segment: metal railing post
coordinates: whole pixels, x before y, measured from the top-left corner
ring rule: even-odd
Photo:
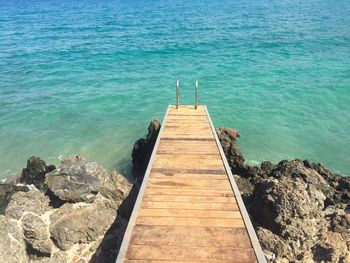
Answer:
[[[179,107],[179,105],[180,97],[179,99],[180,95],[179,84],[179,80],[177,80],[176,83],[176,109],[180,108]]]
[[[198,107],[198,80],[196,80],[195,85],[195,109],[199,108]]]

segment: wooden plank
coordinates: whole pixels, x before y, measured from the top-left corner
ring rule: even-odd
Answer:
[[[244,228],[244,223],[242,219],[212,218],[192,218],[170,217],[143,217],[139,216],[136,223],[138,225],[168,226],[173,226],[196,227],[219,227],[240,228]]]
[[[143,201],[162,202],[192,202],[198,203],[202,202],[209,203],[236,203],[236,201],[234,197],[228,197],[222,196],[223,197],[202,196],[192,196],[180,195],[176,196],[172,195],[157,195],[145,194]]]
[[[203,202],[199,203],[183,202],[158,202],[146,201],[144,200],[141,205],[141,208],[156,209],[172,209],[193,210],[211,210],[232,211],[237,211],[238,207],[236,203],[207,203]]]
[[[202,162],[197,162],[193,161],[191,164],[191,162],[181,163],[173,163],[169,161],[157,160],[155,160],[153,167],[155,170],[156,168],[163,169],[175,169],[179,170],[183,169],[190,170],[190,169],[199,170],[204,167]],[[214,171],[218,171],[223,168],[221,167],[223,166],[218,163],[214,163],[216,164],[206,164],[206,168],[209,170]]]
[[[213,189],[191,189],[171,188],[147,187],[146,192],[148,194],[153,194],[174,195],[180,195],[203,196],[233,196],[232,190],[230,189],[225,190],[219,189],[221,190]]]
[[[131,242],[134,245],[155,245],[188,246],[200,246],[221,247],[244,248],[250,248],[251,246],[246,230],[243,228],[225,228],[203,227],[193,227],[189,228],[185,227],[163,226],[138,226],[135,227]]]
[[[149,187],[158,188],[163,188],[167,189],[171,188],[186,189],[199,189],[197,190],[204,189],[223,190],[231,190],[231,187],[227,185],[203,185],[199,186],[198,184],[192,183],[193,184],[182,182],[176,182],[169,180],[162,182],[149,182]]]
[[[212,138],[186,138],[170,137],[165,137],[165,136],[160,139],[164,141],[166,141],[164,140],[171,141],[177,141],[181,142],[194,141],[205,142],[210,141],[214,142],[215,140]]]
[[[157,178],[151,177],[149,180],[149,186],[154,187],[161,187],[176,186],[186,188],[199,188],[206,189],[204,188],[215,189],[220,189],[229,190],[232,188],[231,187],[227,180],[205,179],[197,180],[199,179],[185,178],[178,179],[176,178]]]
[[[183,141],[188,140],[192,141],[196,140],[203,141],[211,141],[209,140],[213,138],[211,138],[210,134],[192,134],[174,133],[167,133],[163,135],[166,137],[165,140],[170,140],[170,139],[167,138],[172,138],[171,140],[176,140]]]
[[[145,208],[140,210],[139,216],[144,216],[144,217],[148,216],[159,217],[178,217],[187,218],[185,217],[194,218],[232,218],[237,219],[241,218],[241,215],[239,211],[229,210],[231,211],[213,210],[193,210],[171,209],[145,209]]]
[[[180,173],[187,173],[206,174],[221,174],[226,175],[226,174],[225,170],[219,169],[213,170],[215,169],[192,169],[178,168],[180,169],[174,168],[152,168],[151,172],[158,172],[171,174]]]
[[[150,176],[152,178],[164,178],[162,179],[171,178],[179,179],[184,178],[190,178],[199,180],[202,179],[210,179],[223,180],[227,180],[227,176],[222,174],[205,174],[185,173],[166,173],[156,172],[152,172]]]
[[[201,247],[193,246],[195,247],[187,246],[163,246],[141,245],[134,245],[132,244],[129,248],[127,255],[127,259],[166,260],[171,260],[175,261],[182,260],[186,261],[191,260],[198,261],[202,261],[206,262],[218,260],[223,261],[227,261],[239,263],[246,263],[255,262],[256,260],[252,249],[248,248],[247,249],[226,247]]]
[[[200,146],[197,147],[196,145],[192,146],[190,145],[187,147],[182,144],[172,144],[165,142],[164,144],[164,142],[159,145],[159,151],[172,151],[177,152],[181,151],[182,155],[183,154],[189,153],[187,154],[194,153],[213,153],[217,154],[218,152],[217,148],[215,146],[211,145],[207,145],[207,147],[203,146],[204,145]]]
[[[161,166],[163,165],[165,167],[183,165],[183,166],[187,166],[187,164],[192,164],[192,168],[199,167],[206,167],[215,165],[216,166],[220,168],[221,167],[222,169],[222,160],[218,158],[216,157],[218,156],[201,156],[191,155],[193,156],[185,155],[176,155],[170,156],[162,155],[158,155],[155,159],[155,166]],[[193,163],[196,162],[196,164]]]

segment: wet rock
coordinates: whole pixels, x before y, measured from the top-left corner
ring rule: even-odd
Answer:
[[[22,170],[22,175],[20,179],[20,182],[26,184],[32,184],[38,189],[43,192],[45,192],[47,188],[45,184],[45,175],[49,172],[55,169],[55,165],[51,165],[47,166],[45,162],[38,157],[34,156],[31,156],[27,161],[27,167]]]
[[[26,263],[30,261],[26,253],[26,246],[25,242],[23,238],[22,230],[15,220],[12,220],[0,215],[0,262],[13,263]]]
[[[43,220],[37,215],[32,213],[27,213],[22,217],[21,222],[25,240],[28,246],[36,252],[44,254],[50,254],[52,250],[49,232],[47,226]]]
[[[152,120],[148,128],[148,133],[146,138],[142,138],[136,141],[133,148],[132,152],[133,172],[134,177],[139,179],[139,181],[142,180],[149,162],[151,155],[161,127],[160,120]]]
[[[105,206],[101,206],[94,204],[87,205],[81,204],[71,204],[67,203],[62,206],[54,213],[50,216],[51,222],[50,229],[51,237],[58,248],[65,251],[71,248],[75,244],[80,243],[87,244],[95,240],[100,236],[103,236],[106,231],[111,225],[113,223],[116,216],[116,210]]]
[[[82,156],[77,156],[70,159],[64,160],[58,168],[47,174],[45,182],[47,185],[50,191],[62,201],[75,202],[92,202],[96,197],[99,191],[99,181],[102,176],[106,176],[107,173],[105,169],[94,162],[86,160]]]
[[[36,214],[40,216],[52,208],[49,207],[49,202],[50,202],[49,198],[42,193],[36,190],[32,190],[27,192],[17,192],[11,196],[10,202],[5,210],[5,215],[11,218],[19,219],[23,216],[24,212],[31,212]]]

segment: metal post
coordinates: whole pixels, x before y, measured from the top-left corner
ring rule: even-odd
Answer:
[[[196,80],[195,87],[195,109],[199,108],[198,107],[198,80]]]
[[[176,109],[180,108],[179,107],[179,99],[180,95],[179,84],[179,80],[177,80],[176,83]]]

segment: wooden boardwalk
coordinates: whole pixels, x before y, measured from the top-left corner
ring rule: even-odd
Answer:
[[[255,233],[235,183],[205,105],[196,109],[192,106],[180,106],[178,110],[173,106],[169,106],[148,167],[131,217],[116,262],[143,263],[153,262],[164,263],[227,262],[247,263],[252,262],[266,262]]]

